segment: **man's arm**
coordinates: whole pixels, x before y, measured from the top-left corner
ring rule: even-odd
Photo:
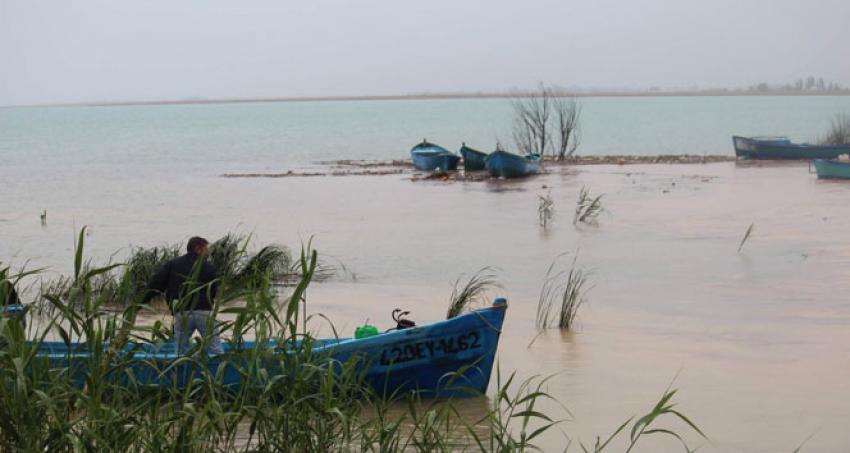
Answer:
[[[159,294],[163,293],[167,290],[169,278],[171,271],[172,261],[170,260],[153,276],[148,284],[146,292],[142,303],[145,304],[149,303],[151,299],[155,297]]]

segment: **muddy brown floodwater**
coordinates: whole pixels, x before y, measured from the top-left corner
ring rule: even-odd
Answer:
[[[586,165],[554,168],[550,174],[519,181],[410,181],[409,175],[260,179],[197,177],[191,181],[167,181],[140,191],[118,185],[92,201],[73,187],[57,195],[48,229],[32,228],[22,215],[4,221],[1,240],[16,240],[15,256],[34,257],[29,266],[49,265],[57,271],[68,271],[73,225],[91,224],[88,254],[104,258],[119,247],[179,241],[195,233],[215,238],[234,228],[254,232],[259,241],[293,244],[311,237],[319,252],[343,263],[357,276],[310,286],[308,311],[326,313],[344,335],[366,321],[387,329],[393,307],[410,309],[419,324],[443,318],[454,279],[489,265],[497,268],[502,281],[509,306],[498,356],[503,373],[516,370],[521,377],[555,374],[547,388],[572,414],[568,417],[554,404],[546,410],[569,418],[559,429],[574,442],[592,443],[597,435],[607,435],[628,417],[647,412],[673,380],[680,409],[706,432],[709,442],[688,432],[686,440],[703,451],[737,452],[791,451],[810,436],[804,451],[846,451],[850,441],[850,287],[850,182],[817,181],[804,164],[744,164],[724,162],[701,164]],[[528,346],[537,333],[534,322],[538,294],[548,265],[565,251],[564,266],[578,253],[577,264],[591,272],[591,289],[573,332],[547,331]],[[581,187],[603,196],[604,211],[597,226],[573,226],[571,217]],[[538,196],[550,193],[556,213],[546,230],[538,226]],[[649,440],[643,451],[669,451],[681,448],[673,441]],[[542,441],[546,450],[564,448],[563,434],[553,432]],[[754,230],[739,253],[737,249],[750,224]],[[488,402],[466,403],[476,412]],[[19,209],[39,213],[35,202]],[[670,426],[686,432],[680,423]]]

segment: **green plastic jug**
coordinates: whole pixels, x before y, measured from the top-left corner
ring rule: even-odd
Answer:
[[[365,325],[356,328],[355,333],[355,339],[360,339],[369,337],[377,335],[379,333],[377,327],[370,325]]]

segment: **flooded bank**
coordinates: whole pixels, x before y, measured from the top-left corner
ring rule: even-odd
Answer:
[[[18,265],[49,266],[53,272],[69,273],[75,227],[91,225],[86,253],[104,260],[121,247],[172,243],[197,233],[216,238],[235,228],[255,233],[258,240],[295,246],[311,237],[319,251],[343,262],[358,277],[313,285],[308,292],[308,311],[329,315],[340,332],[350,334],[366,321],[388,329],[393,308],[410,308],[417,323],[443,319],[454,279],[487,266],[497,267],[510,305],[499,350],[500,367],[526,376],[555,374],[548,388],[573,414],[560,428],[572,438],[587,442],[611,432],[631,415],[645,413],[674,378],[680,406],[712,439],[700,451],[791,451],[810,435],[806,451],[842,451],[849,443],[850,399],[850,304],[845,300],[850,286],[850,246],[845,239],[850,213],[845,209],[850,183],[817,181],[804,163],[748,164],[720,163],[679,165],[640,164],[571,167],[526,180],[445,183],[441,181],[410,182],[404,175],[338,178],[235,179],[193,175],[147,183],[128,176],[124,184],[107,182],[105,190],[82,182],[59,190],[49,183],[8,189],[30,192],[2,215],[0,226],[0,260]],[[534,317],[539,290],[548,265],[563,252],[578,253],[577,263],[590,271],[593,285],[574,332],[548,331],[535,340]],[[574,226],[571,217],[582,186],[605,196],[598,226]],[[538,225],[537,196],[549,193],[554,201],[555,216],[545,230]],[[558,435],[545,439],[551,449],[565,445]],[[40,227],[38,212],[48,208],[48,226]],[[750,224],[754,231],[739,253],[737,249]]]
[[[492,178],[485,171],[434,173],[422,172],[414,168],[410,160],[347,160],[323,161],[316,163],[320,167],[307,170],[288,170],[284,172],[264,172],[222,173],[220,177],[231,178],[270,178],[332,176],[375,176],[395,174],[411,174],[413,180],[434,179],[461,181],[481,181]],[[543,161],[543,173],[549,172],[576,165],[623,165],[646,164],[700,164],[737,161],[733,155],[674,155],[605,155],[573,156],[560,160],[547,156]]]

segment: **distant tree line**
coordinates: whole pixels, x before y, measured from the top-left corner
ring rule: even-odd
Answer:
[[[814,92],[845,91],[847,89],[837,82],[831,81],[827,81],[822,77],[815,78],[814,76],[809,76],[805,78],[799,78],[793,83],[788,83],[781,85],[773,85],[763,82],[749,86],[747,91],[762,92],[776,91],[797,92]]]

